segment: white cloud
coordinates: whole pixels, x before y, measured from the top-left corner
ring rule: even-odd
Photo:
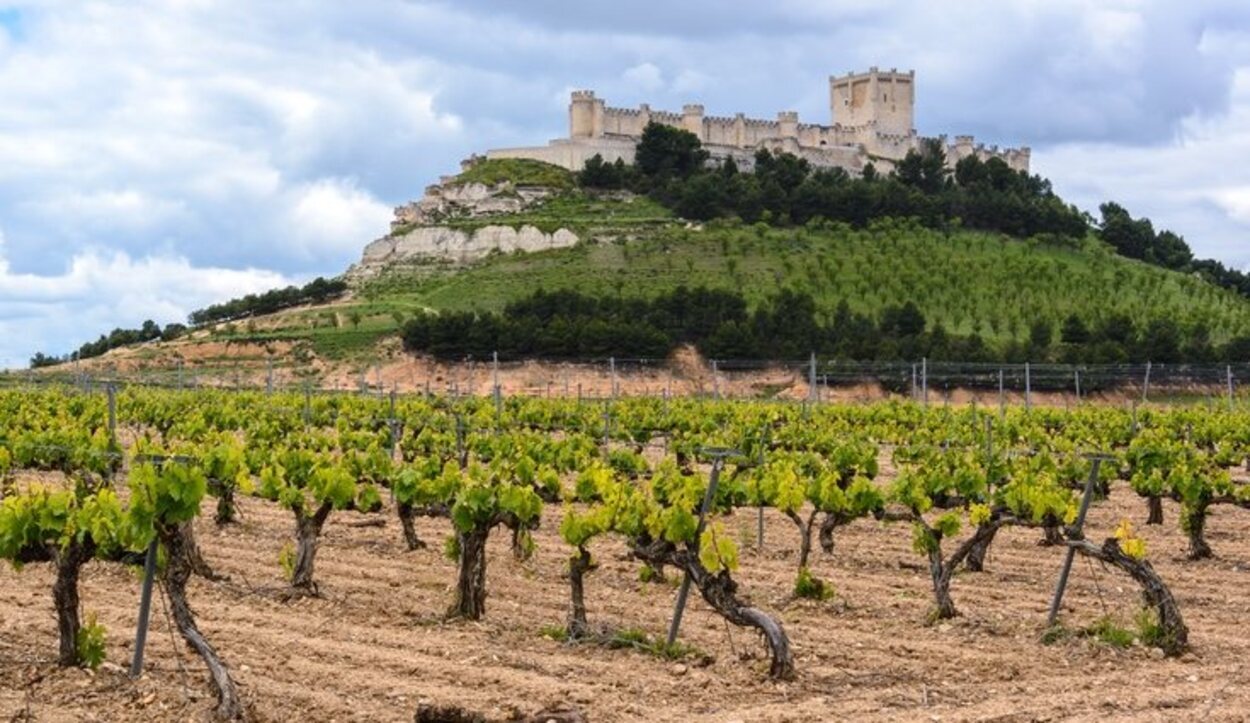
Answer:
[[[301,239],[301,247],[313,254],[334,250],[357,251],[362,248],[361,240],[369,238],[369,234],[380,235],[392,217],[393,210],[360,190],[354,181],[337,179],[322,179],[293,191],[289,217],[292,235]]]
[[[1211,199],[1234,219],[1250,227],[1250,186],[1238,186],[1236,187],[1216,189],[1211,192]]]
[[[1159,146],[1100,143],[1063,144],[1034,153],[1034,170],[1052,179],[1059,194],[1093,212],[1104,199],[1119,202],[1135,215],[1150,217],[1158,228],[1167,228],[1184,236],[1199,257],[1215,257],[1238,269],[1250,265],[1250,168],[1233,160],[1250,156],[1250,66],[1235,71],[1228,113],[1209,116],[1197,114],[1183,121],[1171,143]]]
[[[288,285],[295,282],[282,274],[266,270],[195,267],[182,257],[152,255],[134,259],[123,252],[88,251],[75,255],[61,273],[46,275],[13,272],[4,254],[3,237],[0,233],[0,367],[21,367],[36,350],[59,355],[116,327],[134,328],[149,318],[160,324],[183,322],[190,311],[219,301]]]
[[[628,69],[621,75],[626,82],[644,91],[654,91],[660,89],[664,84],[663,74],[659,67],[649,62],[644,62]]]

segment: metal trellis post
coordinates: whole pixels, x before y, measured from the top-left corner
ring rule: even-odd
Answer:
[[[724,458],[735,451],[718,449],[706,451],[713,457],[713,464],[707,489],[701,507],[695,535],[695,544],[697,548],[706,523],[706,517],[714,499],[718,483],[719,475]],[[691,583],[690,573],[686,571],[680,588],[667,638],[667,643],[670,647],[675,643],[688,597]]]
[[[1083,540],[1083,527],[1086,515],[1088,511],[1102,461],[1109,458],[1102,455],[1091,455],[1091,472],[1086,482],[1079,511],[1076,520],[1068,531],[1068,536],[1073,540]],[[1065,558],[1050,607],[1047,620],[1047,628],[1052,627],[1055,623],[1074,559],[1076,552],[1075,547],[1069,545],[1066,551]]]

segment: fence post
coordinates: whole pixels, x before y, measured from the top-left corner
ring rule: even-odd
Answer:
[[[1144,380],[1142,402],[1148,402],[1148,396],[1152,366],[1152,362],[1148,361],[1146,367]]]
[[[720,395],[718,373],[718,365],[716,360],[712,360],[711,362],[714,392],[714,397],[716,400],[720,400]]]
[[[1025,362],[1025,392],[1026,412],[1031,410],[1031,367],[1029,362]]]
[[[998,371],[998,392],[1000,416],[1005,418],[1005,393],[1004,372],[1001,367]]]
[[[922,400],[925,407],[927,408],[928,404],[927,364],[927,357],[922,358],[921,371],[921,380]]]
[[[816,366],[817,364],[815,352],[810,353],[809,374],[809,393],[808,398],[810,403],[816,401]]]
[[[1078,367],[1074,372],[1075,378],[1075,384],[1076,400],[1079,405],[1081,398],[1080,371]]]
[[[115,387],[114,383],[110,382],[106,385],[108,415],[108,429],[110,441],[116,443],[116,402]]]
[[[910,395],[913,402],[917,400],[918,391],[917,380],[917,368],[915,363],[912,363],[911,368],[911,391]]]
[[[501,424],[502,416],[502,400],[501,387],[499,382],[498,359],[498,352],[494,351],[492,360],[493,372],[493,395],[495,404],[495,408],[497,427]],[[548,388],[548,397],[549,395],[549,386]]]
[[[310,383],[306,381],[304,389],[304,409],[303,413],[305,426],[309,426],[311,422],[311,392]]]
[[[616,375],[615,358],[613,356],[609,358],[610,384],[610,392],[609,396],[614,399],[616,395]]]

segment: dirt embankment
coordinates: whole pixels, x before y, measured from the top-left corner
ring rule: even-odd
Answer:
[[[877,382],[831,382],[820,376],[813,391],[805,364],[762,363],[745,368],[724,368],[704,358],[692,347],[679,348],[667,360],[640,362],[632,360],[591,364],[533,360],[494,364],[490,359],[450,362],[404,353],[397,339],[382,340],[366,360],[335,360],[318,357],[305,343],[275,341],[262,344],[195,339],[118,349],[76,365],[39,370],[39,374],[79,373],[96,379],[119,378],[142,382],[204,386],[266,388],[271,382],[276,389],[305,388],[329,390],[450,394],[488,396],[497,383],[504,395],[602,398],[612,396],[689,396],[834,402],[868,402],[909,397],[911,389],[890,389]],[[1032,391],[1027,402],[1037,406],[1068,407],[1084,401],[1121,405],[1140,400],[1143,393],[1134,381],[1121,388],[1089,393]],[[1007,388],[1001,398],[997,389],[952,388],[927,390],[929,405],[1024,405],[1027,398],[1023,390]],[[1151,400],[1174,398],[1222,400],[1227,390],[1224,385],[1168,387],[1153,385]]]

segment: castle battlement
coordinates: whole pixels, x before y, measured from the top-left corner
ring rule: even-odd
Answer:
[[[775,120],[747,117],[742,113],[729,116],[706,115],[702,103],[684,103],[680,112],[654,110],[646,103],[634,108],[609,107],[591,90],[574,90],[570,96],[568,137],[550,142],[547,146],[488,150],[487,158],[528,158],[553,163],[578,172],[589,158],[599,155],[608,162],[633,160],[634,147],[648,123],[658,123],[695,133],[714,159],[733,158],[743,169],[752,167],[755,150],[764,149],[794,153],[818,167],[840,167],[857,174],[867,162],[889,167],[924,141],[914,128],[915,71],[881,70],[874,65],[868,71],[829,76],[830,125],[800,122],[796,111],[779,111]],[[1031,153],[1029,147],[1003,148],[978,144],[971,135],[955,135],[951,142],[945,134],[934,137],[946,150],[949,165],[973,154],[983,160],[999,158],[1013,169],[1028,171]]]

